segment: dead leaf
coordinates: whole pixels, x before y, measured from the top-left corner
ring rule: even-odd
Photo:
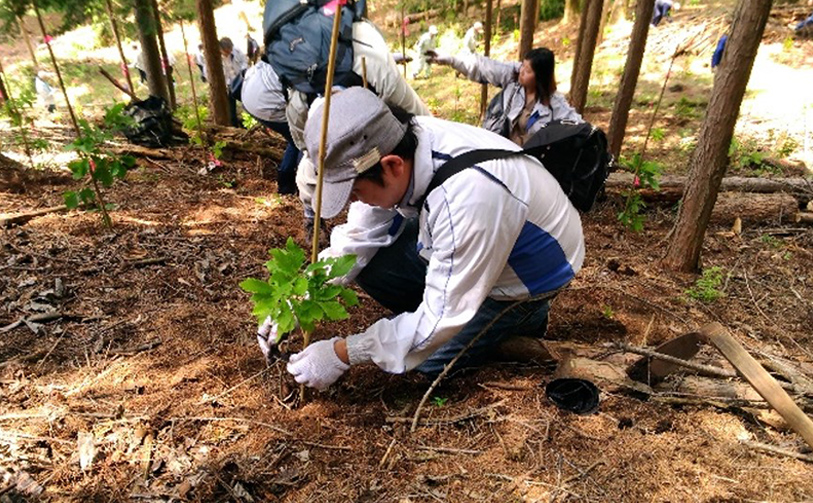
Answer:
[[[80,468],[84,471],[90,468],[96,453],[95,444],[95,438],[93,433],[80,431],[77,438],[78,444],[78,449]]]

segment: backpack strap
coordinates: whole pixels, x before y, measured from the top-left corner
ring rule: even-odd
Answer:
[[[439,168],[435,173],[423,196],[418,202],[418,207],[423,208],[426,199],[430,193],[456,174],[479,163],[525,153],[524,151],[513,151],[498,149],[475,149],[450,159]]]

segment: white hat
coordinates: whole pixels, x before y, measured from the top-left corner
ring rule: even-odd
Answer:
[[[438,34],[438,28],[434,25],[430,25],[428,29],[428,31],[431,35],[435,35]]]
[[[474,23],[473,28],[478,31],[483,29],[483,24],[479,21],[478,21]]]

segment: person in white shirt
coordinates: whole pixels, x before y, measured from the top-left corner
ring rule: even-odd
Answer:
[[[203,43],[198,44],[197,52],[195,53],[194,58],[195,63],[199,69],[200,73],[200,77],[202,82],[207,82],[206,73],[206,66],[205,57],[203,51]]]
[[[352,198],[347,224],[336,228],[324,257],[356,253],[360,263],[344,279],[344,283],[355,280],[375,299],[396,311],[396,317],[379,320],[360,334],[317,341],[290,358],[287,368],[298,382],[322,390],[334,383],[352,365],[372,362],[388,373],[402,373],[414,369],[430,375],[438,374],[470,341],[482,334],[458,362],[461,367],[481,364],[506,334],[542,337],[546,331],[550,299],[569,283],[582,266],[585,250],[580,216],[551,174],[535,159],[521,155],[483,162],[455,175],[427,194],[427,190],[436,171],[451,158],[477,148],[520,149],[514,143],[484,129],[428,117],[417,117],[390,108],[369,90],[353,87],[332,96],[321,209],[327,219],[337,215]],[[318,147],[324,108],[316,108],[305,126],[305,140],[310,150]],[[405,219],[413,225],[401,226],[400,234],[390,232]]]
[[[423,75],[426,79],[431,75],[431,63],[433,62],[429,54],[437,48],[437,38],[438,30],[435,25],[430,25],[427,32],[423,33],[416,43],[415,47],[416,57],[416,67],[413,73],[413,79],[417,79]]]
[[[237,101],[240,97],[243,76],[248,67],[248,61],[246,55],[241,51],[235,47],[231,39],[227,37],[222,37],[219,42],[221,54],[223,70],[229,98],[230,114],[232,126],[236,127],[240,127],[241,123],[237,114]]]
[[[480,21],[476,21],[467,31],[464,36],[463,41],[463,50],[469,53],[473,54],[477,52],[478,41],[478,37],[482,34],[484,30],[483,25]]]

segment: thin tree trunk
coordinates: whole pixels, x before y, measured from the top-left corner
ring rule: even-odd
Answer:
[[[43,38],[45,42],[56,74],[72,121],[72,124],[78,136],[81,136],[81,132],[72,106],[58,65],[50,43],[50,38],[47,34],[38,6],[35,0],[32,0],[32,5],[34,9]]]
[[[692,156],[689,180],[679,212],[672,240],[663,261],[664,267],[675,270],[690,272],[698,269],[704,236],[728,162],[728,153],[738,114],[772,4],[772,0],[742,0],[736,11],[729,40],[716,76],[706,116],[698,136],[698,144]]]
[[[490,56],[490,49],[492,32],[493,0],[486,0],[486,14],[484,34],[484,54],[486,57]],[[484,119],[488,102],[488,83],[483,83],[481,87],[480,106],[480,114],[479,119],[481,123]]]
[[[157,0],[151,0],[156,29],[157,37],[161,54],[162,62],[167,89],[168,91],[169,103],[172,110],[176,109],[177,105],[173,77],[173,68],[170,64],[169,57],[164,38],[161,19],[160,12]]]
[[[609,142],[610,152],[618,159],[624,137],[630,109],[639,76],[651,19],[654,8],[654,2],[646,0],[639,0],[636,7],[635,20],[627,54],[627,58],[615,102],[609,125]],[[624,0],[615,0],[619,2]]]
[[[573,84],[576,79],[577,69],[579,69],[581,48],[584,42],[584,36],[587,24],[587,16],[589,12],[589,4],[590,0],[574,0],[580,8],[579,23],[575,46],[574,57],[571,76],[571,89],[573,88]]]
[[[501,32],[501,11],[502,13],[501,5],[501,1],[503,0],[497,0],[496,7],[497,17],[496,21],[497,31],[498,33]]]
[[[136,22],[138,26],[139,36],[141,44],[141,50],[144,57],[145,71],[147,75],[147,81],[150,94],[156,96],[163,98],[167,103],[170,103],[167,88],[161,68],[161,60],[157,43],[156,38],[157,29],[152,6],[150,0],[134,0]]]
[[[579,16],[579,0],[565,0],[564,11],[562,21],[563,24],[569,24]]]
[[[18,15],[17,20],[21,38],[22,37],[24,41],[33,63],[36,69],[38,65],[38,61],[34,50],[30,40],[30,35],[24,25],[22,18]]]
[[[570,103],[579,113],[583,112],[585,106],[591,71],[603,6],[603,0],[587,0],[586,8],[587,12],[586,21],[582,37],[579,42],[579,54],[577,63],[574,67],[573,79],[570,92]]]
[[[602,10],[599,27],[597,38],[597,46],[602,43],[605,29],[608,18],[609,18],[612,7],[618,0],[605,0]]]
[[[135,96],[135,89],[133,85],[131,75],[130,75],[128,63],[122,46],[117,24],[115,20],[115,15],[112,6],[111,0],[106,0],[106,9],[110,20],[111,26],[116,42],[122,64],[122,71],[125,76],[131,95]]]
[[[536,15],[534,11],[536,0],[522,0],[520,19],[520,38],[518,59],[522,60],[526,53],[532,49]]]
[[[225,126],[231,125],[227,90],[223,70],[220,50],[211,0],[196,0],[200,38],[204,48],[204,55],[206,63],[210,102],[213,117],[215,124]]]

